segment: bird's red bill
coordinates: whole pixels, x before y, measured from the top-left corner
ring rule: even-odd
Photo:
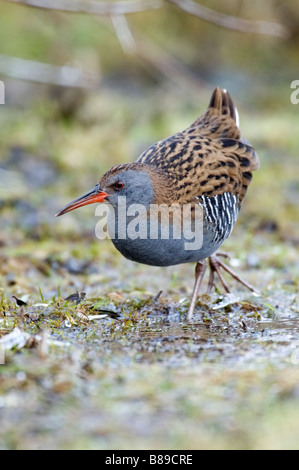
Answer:
[[[74,210],[80,207],[91,204],[105,202],[105,200],[108,195],[106,192],[102,191],[99,189],[99,185],[96,186],[90,191],[84,195],[74,200],[68,204],[61,210],[56,214],[56,217],[60,216],[66,213]]]

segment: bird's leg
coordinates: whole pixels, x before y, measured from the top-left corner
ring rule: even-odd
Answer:
[[[223,263],[218,259],[217,255],[213,255],[209,257],[210,276],[207,290],[207,294],[210,294],[212,288],[214,283],[215,273],[216,272],[218,276],[221,283],[226,291],[226,292],[230,293],[231,292],[230,288],[228,284],[223,277],[220,268],[223,267]]]
[[[243,279],[235,272],[225,264],[219,260],[218,256],[222,256],[226,258],[230,258],[228,254],[220,252],[209,257],[210,275],[208,286],[207,293],[211,293],[210,292],[214,283],[214,273],[216,272],[226,292],[231,292],[229,286],[222,276],[221,269],[222,268],[241,284],[251,291],[258,295],[261,294],[257,291],[248,283]]]
[[[223,281],[225,286],[225,288],[229,293],[229,287],[227,283],[224,280],[219,269],[217,270],[213,264],[211,262],[209,257],[209,264],[210,272],[207,290],[206,292],[209,296],[214,285],[215,279],[215,270],[220,278],[221,282]],[[216,252],[218,253],[214,256],[221,256],[227,259],[231,258],[230,257],[227,253],[223,252]]]
[[[210,273],[209,277],[208,286],[206,292],[207,295],[210,295],[212,289],[214,285],[215,279],[215,272],[214,267],[213,269],[209,263]]]
[[[195,283],[194,285],[192,297],[187,316],[187,321],[191,320],[192,318],[198,295],[198,292],[202,283],[203,278],[206,270],[206,262],[204,261],[200,261],[196,263],[195,272]]]

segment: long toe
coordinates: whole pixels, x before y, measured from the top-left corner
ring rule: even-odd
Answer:
[[[224,288],[228,292],[232,292],[229,286],[225,280],[221,272],[221,268],[225,271],[231,276],[239,283],[241,284],[256,295],[262,295],[258,291],[240,276],[234,271],[219,259],[218,256],[222,256],[226,258],[230,257],[225,253],[221,252],[213,255],[209,257],[209,264],[211,272],[217,272],[218,278],[219,276],[220,281]],[[210,282],[214,282],[214,276],[211,281],[211,273],[210,276],[210,281],[208,286],[211,290]]]

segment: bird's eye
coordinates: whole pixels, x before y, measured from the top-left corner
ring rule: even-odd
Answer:
[[[116,182],[114,185],[114,189],[118,190],[118,191],[122,189],[123,189],[124,185],[124,183],[120,181]]]

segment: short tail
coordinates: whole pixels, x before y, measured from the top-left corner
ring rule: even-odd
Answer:
[[[212,138],[231,138],[239,140],[241,138],[241,134],[239,126],[239,119],[237,110],[230,95],[225,89],[221,89],[217,87],[212,94],[208,108],[205,113],[189,126],[198,130],[198,131],[202,136],[206,135]]]
[[[239,117],[238,112],[229,93],[225,89],[221,89],[218,87],[214,89],[212,94],[208,108],[213,108],[217,110],[220,114],[226,116],[230,116],[235,122],[239,128]]]

